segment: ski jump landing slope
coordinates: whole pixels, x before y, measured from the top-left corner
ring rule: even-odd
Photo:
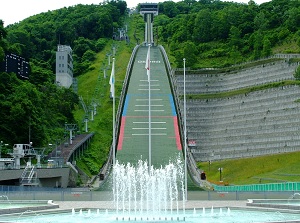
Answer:
[[[140,160],[145,160],[149,161],[149,85],[147,71],[145,68],[148,47],[142,46],[138,49],[130,78],[121,119],[120,131],[118,139],[116,159],[120,163],[126,164],[129,162],[134,165]],[[150,98],[151,116],[151,164],[156,168],[167,165],[170,161],[174,162],[178,158],[183,159],[178,123],[177,115],[174,103],[173,95],[172,95],[166,70],[162,54],[158,47],[152,46],[150,50],[150,89],[151,94]]]

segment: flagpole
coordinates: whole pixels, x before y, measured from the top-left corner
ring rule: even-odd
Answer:
[[[186,124],[186,91],[185,86],[186,88],[185,84],[186,80],[185,79],[185,69],[186,71],[185,66],[186,60],[185,58],[183,59],[184,65],[184,147],[185,161],[184,166],[185,164],[185,199],[187,202],[187,137],[186,133],[187,135]]]
[[[146,63],[148,62],[149,64],[148,63],[149,68],[147,70],[148,79],[149,93],[149,98],[148,96],[149,100],[149,171],[150,173],[151,164],[152,166],[151,159],[151,86],[150,81],[151,83],[150,78],[150,43],[148,47],[148,52],[147,57],[148,55],[148,61]]]
[[[114,87],[115,83],[114,84],[115,80],[114,74],[115,68],[114,70],[115,66],[115,58],[113,58],[112,71],[113,79],[112,83],[113,87],[112,91],[113,103],[113,166],[115,166],[116,153],[115,149],[116,147],[115,130],[115,85]]]
[[[110,85],[110,92],[113,99],[113,149],[112,147],[113,151],[113,192],[116,193],[115,177],[115,172],[116,156],[116,152],[115,147],[116,149],[115,131],[115,85],[114,87],[115,83],[115,59],[113,56],[112,69],[109,83]],[[118,199],[115,196],[114,195],[114,201]]]

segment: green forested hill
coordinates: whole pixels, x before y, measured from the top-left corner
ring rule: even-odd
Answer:
[[[0,126],[0,140],[9,144],[11,148],[14,143],[29,143],[29,140],[33,142],[35,147],[43,147],[64,137],[64,123],[76,123],[73,112],[78,105],[78,96],[72,90],[58,88],[55,84],[55,52],[59,43],[71,46],[73,50],[74,68],[74,76],[79,76],[88,71],[97,53],[103,49],[108,41],[114,35],[114,29],[121,26],[125,17],[126,11],[126,2],[122,1],[117,1],[102,5],[79,5],[47,12],[32,16],[18,23],[4,28],[2,20],[0,23],[0,62],[4,57],[4,53],[13,53],[29,59],[31,67],[31,72],[29,81],[21,81],[17,79],[15,75],[2,73],[0,76],[0,113],[1,117]]]
[[[86,101],[90,101],[97,86],[89,83],[96,82],[101,68],[105,61],[107,52],[111,50],[113,34],[127,23],[129,30],[130,44],[118,43],[117,69],[118,75],[117,83],[120,91],[126,67],[133,46],[143,41],[144,24],[142,16],[135,14],[127,18],[126,1],[113,1],[105,4],[93,5],[80,5],[47,12],[32,16],[18,23],[4,28],[0,20],[0,62],[7,51],[30,59],[32,71],[29,81],[21,81],[11,74],[0,74],[0,114],[2,118],[0,122],[0,140],[10,144],[28,142],[28,128],[31,126],[31,138],[35,146],[44,147],[51,141],[64,136],[64,122],[81,124],[82,118],[82,112],[78,102],[78,96],[71,90],[57,88],[54,84],[55,54],[56,48],[59,43],[71,46],[73,50],[74,66],[74,73],[79,81],[79,93]],[[276,53],[300,53],[300,2],[296,0],[275,0],[259,5],[251,0],[246,4],[227,2],[216,0],[185,0],[176,3],[169,1],[159,3],[159,15],[154,18],[154,37],[155,43],[161,44],[166,48],[173,67],[182,67],[182,58],[186,58],[187,66],[194,69],[206,67],[225,67],[241,62],[258,59]],[[107,100],[108,88],[108,81],[101,79],[101,118],[90,125],[90,130],[94,131],[100,135],[94,142],[92,147],[78,163],[90,174],[95,174],[105,160],[105,155],[111,143],[111,123],[109,118],[111,114],[111,101]]]
[[[182,58],[185,57],[187,62],[187,66],[192,68],[215,67],[220,67],[268,56],[274,53],[299,53],[300,34],[299,30],[300,24],[300,2],[296,0],[274,0],[257,6],[254,1],[250,0],[248,4],[244,4],[214,0],[201,0],[199,1],[184,1],[176,3],[170,1],[159,4],[160,14],[154,19],[154,26],[156,29],[157,42],[162,43],[166,43],[169,48],[170,52],[175,58],[173,65],[182,67]],[[284,44],[285,48],[279,48]]]

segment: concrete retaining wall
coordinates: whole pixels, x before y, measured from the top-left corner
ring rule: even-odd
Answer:
[[[54,168],[36,169],[37,173],[37,177],[39,178],[40,186],[47,187],[61,187],[66,188],[68,185],[69,176],[70,172],[70,167],[65,167],[67,168]],[[0,182],[3,181],[12,180],[16,180],[20,179],[22,173],[25,170],[21,169],[19,170],[1,170],[0,173]]]
[[[279,87],[226,98],[195,100],[186,100],[187,111],[187,134],[188,140],[196,140],[196,146],[190,148],[193,155],[197,161],[203,161],[229,159],[248,157],[287,152],[300,151],[300,104],[298,101],[300,98],[300,86],[288,86],[284,87]],[[218,92],[235,90],[243,87],[247,87],[289,79],[294,80],[293,75],[298,64],[290,64],[284,61],[273,63],[232,74],[206,75],[186,75],[186,94],[197,94]],[[183,75],[175,75],[174,78],[177,83],[177,96],[183,95]],[[183,100],[180,98],[180,114],[183,115]]]

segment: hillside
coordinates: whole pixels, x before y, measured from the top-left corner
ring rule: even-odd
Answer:
[[[300,182],[300,176],[299,172],[300,164],[300,152],[294,152],[292,153],[280,154],[264,156],[253,158],[230,160],[218,161],[209,163],[205,162],[198,163],[198,167],[202,169],[206,172],[207,178],[210,182],[217,184],[228,185],[241,185],[248,184],[269,183]],[[222,183],[220,183],[220,177],[219,168],[223,168],[222,177]]]

